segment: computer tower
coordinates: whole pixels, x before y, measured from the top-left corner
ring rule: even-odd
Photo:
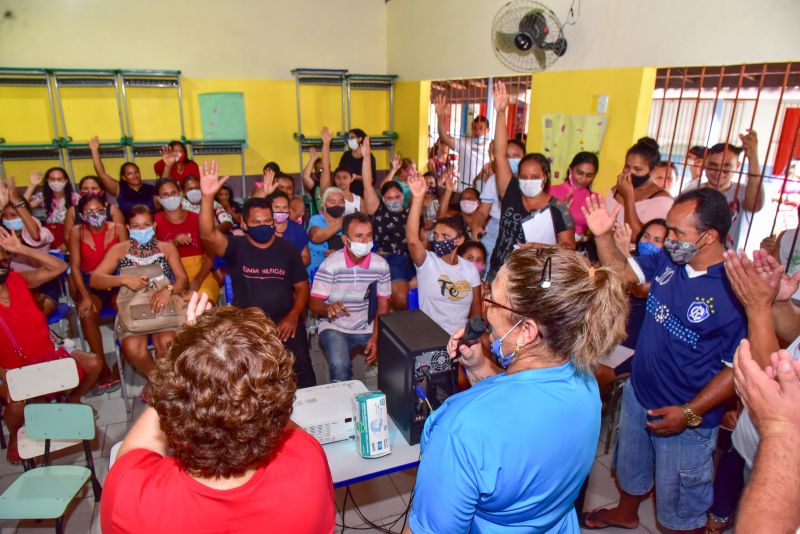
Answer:
[[[381,315],[379,319],[378,362],[378,387],[386,396],[389,415],[410,445],[419,443],[422,430],[431,408],[436,409],[450,396],[457,392],[457,369],[445,350],[450,336],[436,323],[421,310],[410,310]],[[415,392],[418,385],[422,387],[430,406]]]

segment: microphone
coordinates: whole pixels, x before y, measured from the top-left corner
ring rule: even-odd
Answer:
[[[471,346],[478,342],[481,336],[488,330],[489,326],[483,318],[479,317],[474,317],[469,319],[465,327],[464,332],[456,348],[457,357],[461,357],[460,347],[464,346]]]

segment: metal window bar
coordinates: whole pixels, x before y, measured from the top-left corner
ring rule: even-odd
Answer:
[[[685,188],[689,174],[687,163],[689,148],[695,145],[708,146],[721,142],[740,145],[739,135],[751,128],[759,134],[759,158],[761,167],[758,179],[763,185],[766,196],[763,207],[750,220],[738,246],[750,251],[759,246],[762,239],[798,225],[797,203],[800,198],[800,179],[789,174],[790,163],[799,156],[800,142],[795,140],[797,132],[785,131],[786,111],[800,107],[800,62],[723,66],[675,67],[660,69],[657,74],[648,132],[661,146],[662,158],[677,164],[679,171],[679,191]],[[749,162],[740,169],[732,184],[736,193],[746,185]],[[789,149],[788,164],[774,169],[780,145],[783,150]]]

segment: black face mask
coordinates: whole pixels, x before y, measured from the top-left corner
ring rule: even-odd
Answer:
[[[638,188],[645,184],[650,178],[650,174],[644,175],[636,175],[632,173],[630,174],[632,182],[634,188]]]
[[[325,210],[327,214],[333,218],[338,218],[343,216],[345,209],[343,206],[333,206],[331,207],[326,207]]]

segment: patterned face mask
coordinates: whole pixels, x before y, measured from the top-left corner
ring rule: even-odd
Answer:
[[[389,211],[396,213],[402,211],[403,207],[403,199],[395,199],[393,200],[384,200],[384,204]]]
[[[456,246],[455,239],[448,239],[450,240],[432,241],[431,244],[431,249],[437,256],[442,257],[449,254],[455,250]]]

